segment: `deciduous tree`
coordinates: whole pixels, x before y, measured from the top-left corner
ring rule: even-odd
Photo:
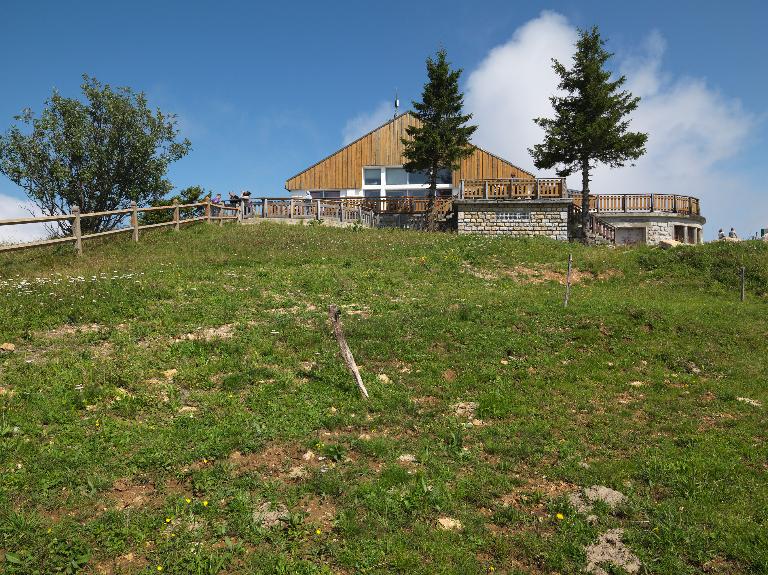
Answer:
[[[24,189],[31,201],[37,205],[44,215],[68,215],[73,205],[78,205],[83,213],[126,209],[133,200],[140,205],[146,205],[164,196],[173,188],[165,176],[169,164],[187,154],[191,146],[188,140],[179,140],[175,117],[149,108],[145,94],[126,88],[113,88],[84,74],[82,86],[83,99],[66,98],[55,90],[38,118],[28,109],[15,118],[21,124],[12,126],[5,135],[0,136],[0,172]],[[93,233],[113,229],[121,222],[123,216],[103,216],[82,219],[82,233]],[[66,221],[59,224],[60,233],[70,233],[70,223]]]

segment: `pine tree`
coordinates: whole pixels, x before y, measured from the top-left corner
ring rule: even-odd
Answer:
[[[549,169],[560,165],[557,173],[561,178],[580,171],[582,175],[582,233],[585,234],[589,226],[589,193],[590,171],[599,163],[621,168],[628,161],[637,159],[644,154],[648,134],[628,131],[629,123],[628,114],[637,108],[640,99],[627,91],[619,91],[626,81],[625,75],[611,82],[611,72],[603,67],[613,55],[604,49],[604,42],[596,26],[589,31],[581,30],[570,70],[553,58],[553,68],[560,78],[559,89],[565,92],[564,96],[552,96],[550,100],[557,116],[553,119],[536,117],[535,122],[545,130],[545,141],[529,150],[537,169]]]
[[[470,138],[478,126],[466,125],[473,115],[463,113],[463,95],[459,90],[459,79],[463,70],[451,70],[445,49],[440,49],[436,54],[436,58],[429,57],[426,61],[428,81],[424,86],[420,103],[413,100],[414,114],[420,121],[421,126],[410,126],[405,130],[410,138],[401,140],[404,145],[405,169],[409,171],[427,171],[429,178],[427,229],[434,230],[436,221],[436,206],[435,201],[438,173],[440,169],[458,170],[461,160],[472,154],[474,148],[470,143]]]

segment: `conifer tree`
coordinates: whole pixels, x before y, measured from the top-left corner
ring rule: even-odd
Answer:
[[[435,58],[429,57],[426,61],[428,80],[424,86],[420,103],[413,100],[414,114],[420,121],[420,125],[405,128],[409,138],[401,140],[404,145],[405,169],[411,172],[424,171],[429,174],[429,197],[427,221],[427,229],[433,230],[436,222],[436,207],[435,200],[439,169],[457,170],[462,159],[472,154],[473,148],[469,140],[477,127],[466,123],[472,118],[472,114],[463,114],[463,95],[458,88],[462,69],[452,70],[448,61],[445,49],[439,49]]]
[[[604,42],[596,26],[589,30],[581,30],[570,70],[553,58],[553,67],[560,79],[559,88],[565,95],[554,95],[550,99],[556,115],[555,119],[537,118],[533,120],[546,131],[544,142],[529,149],[537,169],[550,169],[559,165],[557,173],[561,178],[580,171],[582,176],[582,235],[589,228],[589,193],[590,171],[599,163],[621,168],[628,161],[636,160],[645,153],[646,133],[630,132],[628,114],[637,108],[640,98],[624,90],[620,91],[626,80],[625,75],[611,81],[611,72],[605,69],[606,62],[614,55],[604,50]]]

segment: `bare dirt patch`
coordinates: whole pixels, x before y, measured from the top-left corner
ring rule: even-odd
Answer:
[[[79,334],[95,333],[101,331],[104,327],[99,324],[95,323],[93,324],[88,324],[76,325],[66,324],[51,330],[37,334],[49,339],[56,339]]]
[[[114,509],[119,510],[130,508],[140,508],[157,503],[155,486],[150,483],[143,484],[135,483],[129,479],[118,479],[113,485],[111,489],[106,492],[106,497],[113,502]]]
[[[317,496],[311,496],[302,500],[299,505],[302,510],[307,513],[306,521],[311,524],[318,525],[325,530],[330,530],[333,526],[337,513],[337,507],[331,499],[326,497],[322,498]]]
[[[217,339],[230,339],[234,336],[235,324],[225,324],[217,327],[198,328],[192,332],[180,336],[172,340],[174,343],[184,341],[211,341]]]
[[[478,402],[460,402],[451,406],[452,410],[456,416],[469,419],[474,419],[475,414],[478,407]]]
[[[478,268],[466,262],[462,266],[464,272],[483,280],[494,281],[506,276],[522,284],[538,284],[548,282],[554,282],[564,285],[566,281],[566,270],[554,270],[550,267],[544,266],[536,268],[520,265],[511,268],[500,266],[490,269]],[[573,269],[571,273],[571,284],[577,284],[587,280],[604,280],[623,275],[621,271],[612,269],[603,271],[597,274]]]
[[[580,493],[572,493],[569,497],[569,501],[576,510],[581,513],[585,513],[591,511],[593,503],[600,501],[606,504],[612,510],[623,503],[626,499],[626,496],[620,492],[605,486],[598,485],[594,485],[586,488]]]
[[[264,478],[275,478],[283,480],[300,480],[308,477],[313,469],[321,469],[326,466],[333,466],[332,462],[318,456],[312,450],[304,450],[300,446],[292,444],[272,443],[259,452],[244,454],[236,450],[230,454],[227,461],[233,468],[233,473],[238,476],[247,473],[258,473]]]
[[[601,565],[610,565],[621,568],[631,575],[640,571],[641,565],[640,560],[622,543],[623,530],[619,528],[609,530],[601,535],[596,543],[585,548],[587,562],[586,571],[595,575],[609,575],[607,571]]]
[[[132,552],[128,553],[113,559],[104,560],[94,563],[94,572],[99,575],[117,575],[137,573],[145,569],[148,564],[147,559]]]
[[[253,512],[253,519],[256,524],[262,528],[267,529],[271,529],[282,525],[288,516],[288,510],[286,506],[282,504],[273,504],[269,502],[264,502]]]
[[[444,381],[451,382],[455,380],[457,376],[457,375],[456,371],[452,369],[447,369],[449,370],[445,370],[442,374],[442,377]]]

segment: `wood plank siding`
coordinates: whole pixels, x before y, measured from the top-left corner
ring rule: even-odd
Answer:
[[[406,127],[418,124],[418,119],[408,112],[397,117],[341,149],[286,181],[286,189],[290,191],[301,190],[321,190],[362,189],[362,172],[364,166],[395,166],[404,164],[402,138],[407,138]],[[461,162],[460,169],[453,172],[453,186],[458,187],[461,179],[533,178],[534,175],[486,151],[476,147],[473,154]]]

